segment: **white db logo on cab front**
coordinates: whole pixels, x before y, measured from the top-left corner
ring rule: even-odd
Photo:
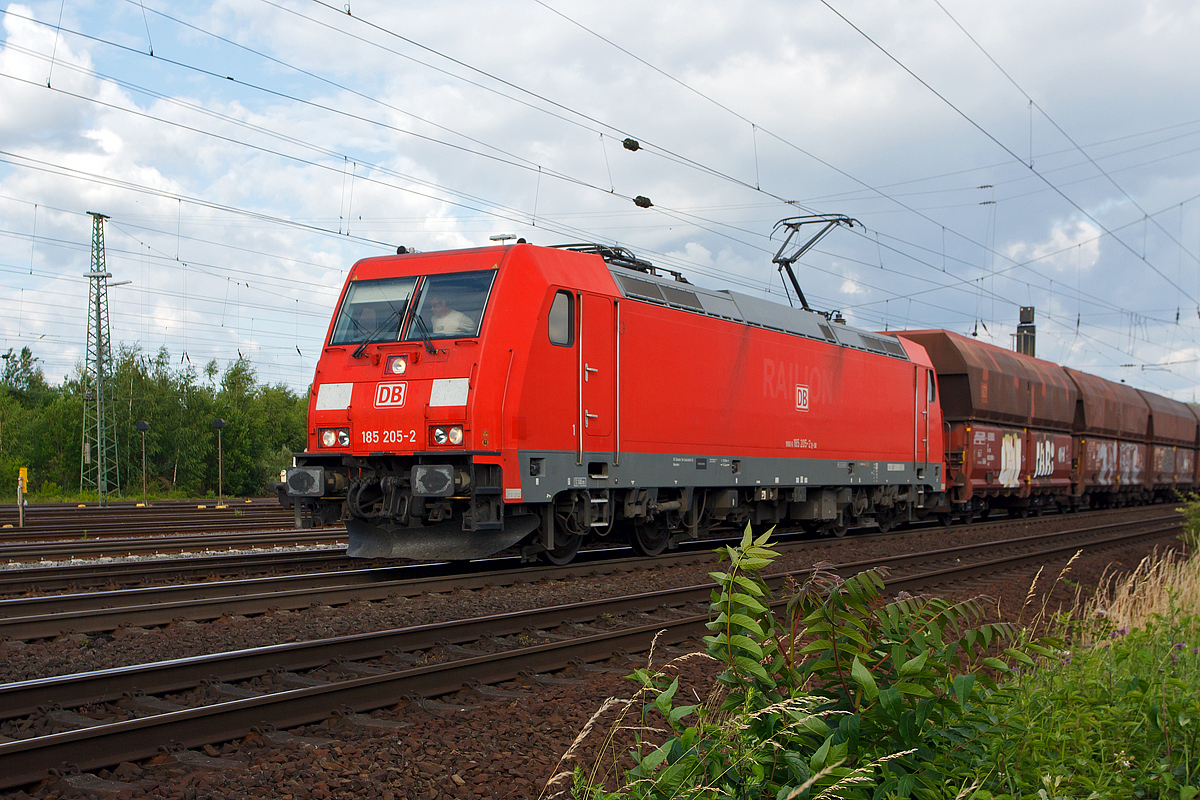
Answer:
[[[379,384],[376,391],[374,404],[376,408],[387,407],[400,407],[404,405],[406,395],[407,383],[395,383],[393,384]]]

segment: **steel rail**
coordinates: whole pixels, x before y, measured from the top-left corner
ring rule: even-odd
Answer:
[[[407,565],[307,574],[79,594],[0,599],[0,635],[22,639],[48,638],[67,632],[96,632],[131,626],[144,627],[163,625],[182,619],[201,621],[236,614],[260,614],[270,609],[296,610],[320,604],[338,605],[360,600],[377,600],[524,581],[576,577],[585,573],[625,572],[640,568],[645,563],[627,560],[608,560],[574,567],[510,568],[498,571],[485,567],[473,573],[456,572],[448,565]],[[675,561],[697,560],[699,553],[677,554]],[[264,591],[265,587],[275,587],[276,591]]]
[[[0,744],[0,789],[36,782],[49,770],[67,764],[84,771],[153,755],[164,740],[190,747],[246,736],[254,728],[273,726],[283,728],[315,723],[327,718],[332,709],[344,708],[359,712],[380,708],[413,696],[434,696],[459,690],[471,679],[493,684],[511,680],[527,670],[548,671],[564,668],[574,661],[599,661],[623,650],[645,650],[656,637],[663,644],[675,644],[704,631],[707,613],[611,632],[420,667],[180,711],[30,739]],[[890,591],[919,590],[992,571],[1012,569],[1078,550],[1078,545],[1059,543],[1042,550],[893,578],[887,583]],[[1106,536],[1084,546],[1091,548],[1104,547],[1173,530],[1177,527]],[[836,571],[846,576],[877,561],[838,566]],[[676,591],[701,591],[708,595],[711,585]],[[787,576],[775,575],[768,581],[776,585]],[[784,598],[772,605],[786,604]]]
[[[122,514],[130,511],[148,515],[177,513],[194,510],[199,506],[206,506],[208,510],[214,508],[215,500],[198,498],[189,500],[156,500],[146,507],[138,501],[110,501],[106,506],[100,506],[95,503],[25,503],[26,518],[69,519],[84,515]],[[225,503],[229,507],[277,512],[282,507],[277,496],[237,500],[232,498]],[[0,524],[16,523],[19,517],[14,504],[2,504],[0,508]]]
[[[325,720],[335,708],[362,712],[397,703],[414,695],[432,696],[456,691],[473,679],[496,683],[512,680],[528,670],[547,671],[564,668],[574,661],[596,661],[610,658],[616,651],[645,647],[664,626],[648,625],[641,627],[428,666],[223,703],[36,738],[0,744],[0,788],[9,788],[41,780],[49,770],[64,766],[87,770],[154,755],[163,742],[173,742],[188,747],[245,736],[258,727],[288,728]],[[687,627],[675,626],[660,641],[674,644],[703,629],[706,617],[694,616]]]
[[[104,521],[90,521],[67,524],[28,525],[21,527],[0,529],[0,543],[7,544],[34,541],[66,541],[77,539],[129,538],[133,535],[151,536],[160,534],[164,528],[196,532],[212,531],[216,532],[268,528],[280,529],[290,527],[294,521],[289,517],[277,514],[236,515],[232,514],[210,515],[203,519],[198,519],[193,516],[180,515],[149,520],[131,519]]]
[[[589,622],[606,615],[644,612],[708,601],[711,584],[631,595],[417,626],[249,649],[0,685],[0,720],[29,715],[40,707],[54,704],[70,707],[117,700],[127,693],[159,694],[193,687],[214,676],[223,681],[245,680],[277,669],[298,670],[320,667],[335,661],[354,661],[381,657],[390,652],[413,652],[441,645],[477,641],[484,638],[516,635],[531,629],[544,629],[574,622]]]

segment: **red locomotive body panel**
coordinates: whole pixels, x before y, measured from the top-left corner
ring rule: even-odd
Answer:
[[[842,461],[913,461],[918,388],[915,364],[737,323],[642,303],[623,305],[622,366],[638,379],[625,381],[621,399],[625,414],[623,442],[627,450],[780,458],[802,457]],[[924,431],[916,461],[934,461],[924,452]],[[653,400],[671,398],[669,412]],[[933,434],[940,440],[940,425],[933,425]]]

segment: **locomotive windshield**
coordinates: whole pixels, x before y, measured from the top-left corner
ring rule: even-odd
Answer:
[[[413,320],[409,323],[405,341],[420,341],[425,338],[439,339],[450,338],[468,338],[477,336],[496,270],[488,270],[427,276],[422,282]]]
[[[347,292],[330,340],[330,345],[372,342],[398,341],[407,308],[417,281],[416,277],[405,277],[376,280],[352,282]]]
[[[496,270],[424,276],[355,281],[351,283],[333,328],[330,345],[361,344],[377,342],[420,341],[428,339],[469,338],[477,336]],[[415,314],[406,313],[415,301]]]

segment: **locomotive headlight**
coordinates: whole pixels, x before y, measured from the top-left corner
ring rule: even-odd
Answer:
[[[325,448],[342,447],[349,447],[350,441],[350,436],[349,429],[345,428],[330,428],[319,430],[319,437],[320,445]]]
[[[401,355],[399,356],[393,356],[388,358],[385,371],[388,374],[397,375],[401,375],[405,373],[408,365],[408,360],[406,356]]]
[[[437,426],[430,429],[430,441],[435,445],[441,446],[452,445],[460,445],[463,441],[463,428],[460,424],[453,426]]]

